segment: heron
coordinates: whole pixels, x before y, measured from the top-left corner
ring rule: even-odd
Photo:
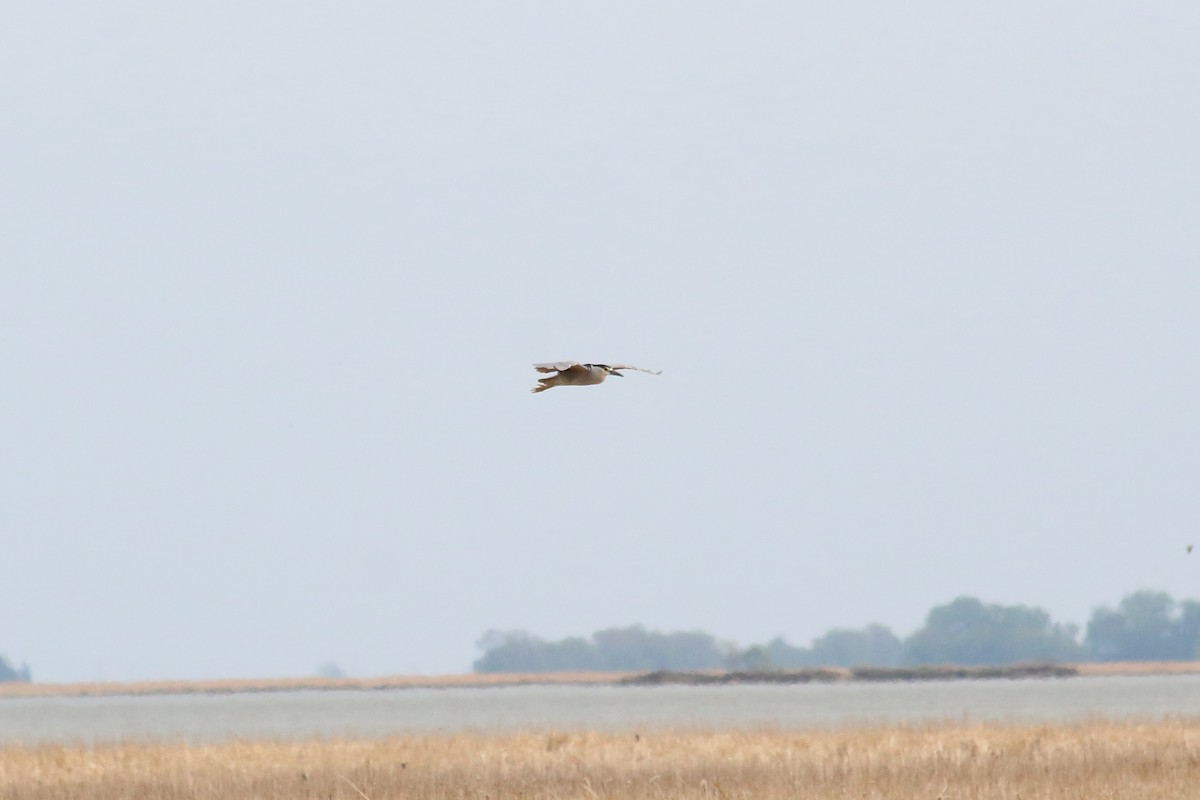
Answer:
[[[636,370],[659,376],[662,372],[624,364],[611,365],[583,363],[572,361],[555,362],[536,363],[532,365],[539,373],[556,373],[538,380],[539,385],[532,389],[531,393],[538,393],[556,386],[580,386],[600,384],[610,375],[624,377],[619,370]]]

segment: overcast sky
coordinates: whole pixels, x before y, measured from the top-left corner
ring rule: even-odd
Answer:
[[[800,646],[831,628],[881,623],[906,636],[933,606],[963,595],[1044,607],[1057,621],[1085,623],[1093,608],[1143,587],[1199,598],[1200,490],[1200,6],[1192,2],[830,3],[6,2],[0,11],[0,649],[43,681],[306,675],[330,660],[352,675],[467,672],[486,629],[524,629],[549,639],[638,623],[663,631],[699,629],[744,645],[780,636]],[[624,361],[665,371],[532,395],[532,361]]]

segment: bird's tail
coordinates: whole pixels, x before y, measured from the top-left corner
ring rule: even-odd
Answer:
[[[533,393],[541,392],[558,385],[560,376],[556,374],[543,378],[538,379],[538,386],[534,387],[531,391]]]

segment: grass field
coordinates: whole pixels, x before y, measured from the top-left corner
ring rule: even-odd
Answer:
[[[976,798],[1058,798],[1146,800],[1200,797],[1200,720],[1167,720],[1150,723],[1096,721],[1074,725],[967,725],[893,726],[799,732],[644,731],[638,734],[561,733],[419,736],[372,741],[238,742],[216,745],[134,744],[88,747],[0,747],[0,800],[122,800],[338,798],[381,800],[388,798],[471,798],[481,800],[564,798],[631,800],[658,798],[870,798],[897,800]]]

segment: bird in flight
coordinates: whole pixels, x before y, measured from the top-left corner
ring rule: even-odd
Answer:
[[[539,373],[555,373],[547,377],[539,379],[538,384],[530,392],[537,393],[556,386],[580,386],[600,384],[610,375],[625,377],[618,370],[636,370],[655,375],[661,374],[661,372],[623,364],[612,365],[598,364],[585,364],[573,361],[562,361],[532,364]]]

